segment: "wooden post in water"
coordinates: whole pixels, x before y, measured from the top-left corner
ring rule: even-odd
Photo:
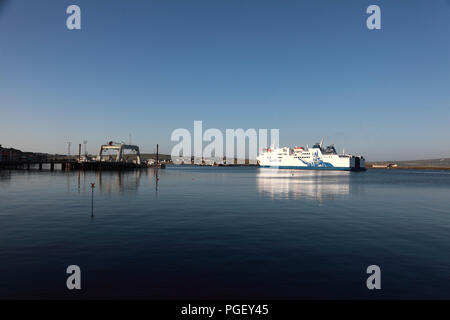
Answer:
[[[159,144],[157,144],[156,153],[156,165],[158,168],[159,162]]]
[[[93,210],[94,206],[94,193],[95,183],[91,183],[92,194],[91,199],[91,218],[95,217],[94,216]]]
[[[39,165],[39,170],[42,170],[42,162],[40,162]]]
[[[53,171],[54,171],[54,164],[52,161],[50,165],[50,170]]]

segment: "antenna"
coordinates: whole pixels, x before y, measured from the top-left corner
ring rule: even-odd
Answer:
[[[71,150],[71,146],[72,142],[66,142],[68,146],[68,155],[71,155],[71,151],[69,150]]]
[[[324,139],[323,136],[320,143],[320,148],[322,148]]]
[[[88,140],[83,140],[84,148],[84,152],[87,157],[87,146],[86,146],[88,142]]]

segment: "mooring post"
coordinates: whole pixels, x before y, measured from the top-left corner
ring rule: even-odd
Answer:
[[[50,170],[53,171],[54,171],[54,165],[53,161],[50,165]]]
[[[42,162],[40,162],[39,165],[39,170],[42,170]]]
[[[94,204],[94,193],[95,183],[91,183],[91,188],[92,192],[91,197],[91,218],[95,217],[94,216],[94,210],[93,212]]]
[[[156,165],[158,168],[159,162],[159,144],[157,144],[156,149]]]

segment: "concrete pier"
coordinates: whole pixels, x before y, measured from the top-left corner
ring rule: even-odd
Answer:
[[[49,165],[49,171],[55,171],[55,165],[61,165],[61,171],[82,170],[125,170],[143,168],[149,167],[145,164],[140,164],[128,162],[118,161],[103,161],[81,162],[70,160],[50,160],[46,161],[45,160],[37,162],[16,161],[0,162],[0,170],[4,169],[31,170],[32,166],[37,166],[38,170],[42,171],[45,165]]]

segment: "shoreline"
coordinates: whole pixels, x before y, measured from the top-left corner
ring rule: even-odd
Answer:
[[[372,169],[377,170],[375,169],[394,170],[441,170],[450,170],[450,167],[448,166],[407,166],[387,167],[373,167],[370,165],[366,165],[366,169]]]

